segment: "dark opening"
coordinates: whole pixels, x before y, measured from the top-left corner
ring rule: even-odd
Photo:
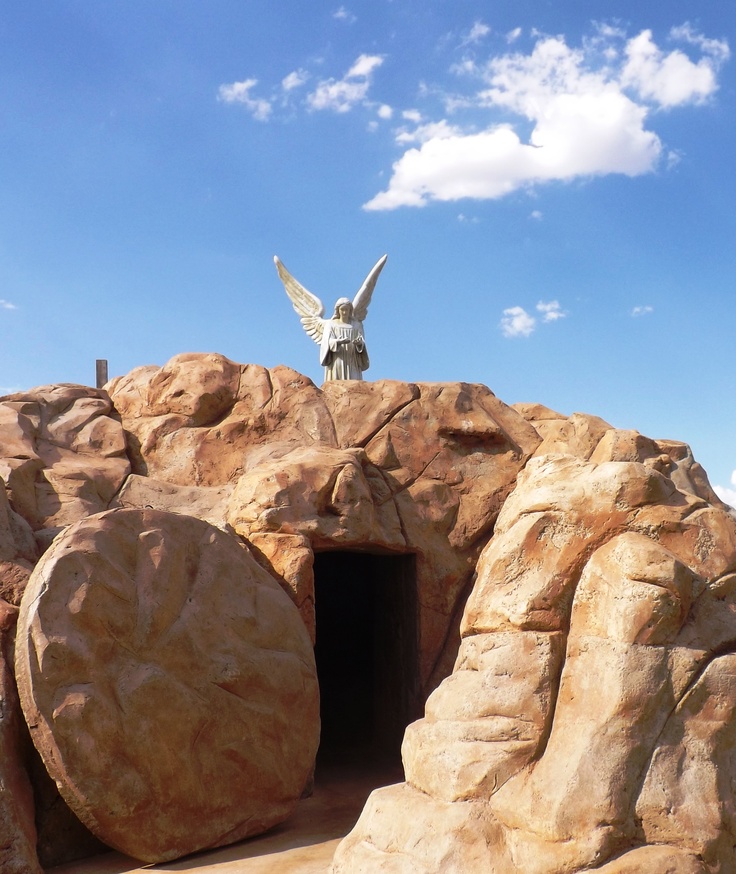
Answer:
[[[378,555],[361,552],[324,552],[315,555],[316,660],[320,686],[322,730],[317,766],[341,760],[400,762],[400,747],[406,725],[422,714],[418,704],[417,609],[415,562],[413,556]]]

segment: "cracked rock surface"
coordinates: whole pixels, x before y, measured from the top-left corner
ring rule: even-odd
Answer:
[[[486,386],[461,383],[331,382],[320,388],[290,368],[239,364],[220,355],[191,353],[114,378],[104,390],[66,384],[0,397],[0,606],[5,671],[0,692],[0,825],[4,865],[35,872],[34,837],[43,835],[44,865],[72,859],[44,811],[63,804],[37,804],[34,820],[24,765],[24,732],[10,667],[16,638],[17,681],[31,735],[64,799],[103,841],[143,860],[161,861],[255,833],[288,816],[313,763],[319,729],[312,647],[320,625],[314,578],[315,554],[329,549],[412,557],[416,586],[417,666],[412,689],[417,720],[406,729],[403,751],[406,782],[376,791],[334,858],[334,874],[377,872],[575,874],[594,870],[614,874],[731,874],[736,868],[734,717],[736,695],[736,517],[716,496],[686,444],[652,439],[581,412],[566,416],[539,404],[505,405]]]

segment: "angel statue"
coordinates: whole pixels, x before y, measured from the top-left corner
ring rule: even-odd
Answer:
[[[300,318],[305,331],[320,347],[320,362],[325,368],[325,381],[350,379],[361,380],[363,372],[369,368],[369,359],[366,347],[363,325],[378,277],[387,259],[385,254],[371,270],[352,302],[345,296],[336,301],[332,318],[323,319],[324,307],[320,299],[303,287],[288,271],[278,257],[274,257],[276,268],[294,308]]]

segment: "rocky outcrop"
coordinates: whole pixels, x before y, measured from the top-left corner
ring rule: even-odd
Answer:
[[[122,426],[112,417],[113,407],[107,392],[74,385],[44,386],[29,392],[6,396],[0,400],[0,431],[3,437],[0,453],[0,475],[4,481],[14,510],[36,531],[43,529],[58,529],[90,514],[106,509],[130,470]]]
[[[453,674],[428,698],[425,717],[407,728],[403,750],[407,785],[384,789],[336,853],[333,871],[492,871],[501,874],[564,874],[586,870],[668,870],[724,872],[734,870],[733,765],[727,763],[733,726],[736,608],[731,589],[736,569],[736,519],[721,506],[713,506],[657,468],[670,469],[654,445],[655,459],[592,462],[559,453],[530,460],[499,515],[494,536],[479,560],[476,583],[463,615],[461,647]],[[403,820],[414,817],[408,798],[419,798],[427,827],[422,843],[400,838]],[[461,838],[473,822],[490,844],[483,868],[477,867],[478,846]],[[447,825],[448,805],[462,817],[459,825]],[[445,854],[448,831],[459,833],[450,855]],[[632,443],[604,437],[610,446]]]
[[[13,639],[18,610],[0,601],[0,870],[5,874],[42,874],[36,851],[37,838],[34,817],[34,804],[31,783],[24,767],[25,756],[23,746],[25,731],[18,701],[12,667]]]
[[[541,441],[535,428],[483,386],[463,384],[410,384],[391,381],[326,383],[320,392],[308,379],[282,366],[270,370],[252,365],[238,365],[219,355],[178,355],[162,368],[140,368],[110,383],[108,390],[126,432],[134,473],[117,499],[120,506],[151,506],[191,512],[215,522],[219,519],[257,546],[260,559],[291,594],[314,636],[314,551],[347,547],[416,554],[421,682],[424,697],[449,671],[458,647],[450,629],[456,627],[477,558],[490,535],[497,515],[519,472]]]
[[[95,515],[76,523],[57,539],[35,569],[20,614],[16,663],[20,696],[35,745],[68,804],[93,833],[109,845],[147,862],[161,862],[258,833],[285,819],[295,806],[310,773],[319,739],[319,699],[312,647],[295,608],[277,584],[233,538],[197,518],[151,510],[121,510]]]
[[[0,614],[8,619],[2,643],[9,665],[16,605],[21,604],[16,661],[20,693],[34,743],[65,800],[102,841],[146,861],[160,861],[251,835],[287,817],[308,777],[318,739],[317,694],[311,646],[320,634],[320,605],[315,603],[315,564],[326,550],[399,557],[416,576],[409,604],[417,629],[401,630],[401,668],[425,716],[407,727],[402,750],[407,782],[376,791],[335,857],[334,872],[459,872],[725,874],[736,869],[732,754],[736,693],[736,518],[718,499],[686,444],[649,438],[580,412],[568,417],[535,403],[506,406],[483,385],[333,381],[321,388],[289,368],[237,364],[220,355],[189,354],[114,379],[105,391],[63,384],[0,399]],[[0,689],[0,845],[4,869],[38,871],[14,680],[6,670]],[[46,864],[70,857],[43,816],[49,785],[34,774],[39,839]],[[54,823],[73,816],[52,798]]]

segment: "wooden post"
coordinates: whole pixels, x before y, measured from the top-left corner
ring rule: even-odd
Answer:
[[[105,359],[96,359],[96,387],[99,389],[103,388],[108,381],[108,361]]]

